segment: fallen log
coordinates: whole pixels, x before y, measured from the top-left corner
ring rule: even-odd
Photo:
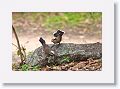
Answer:
[[[83,44],[66,43],[61,43],[60,45],[56,45],[50,44],[49,45],[53,51],[54,49],[56,54],[57,54],[56,57],[52,56],[47,57],[47,59],[44,59],[43,55],[42,46],[36,49],[35,50],[32,54],[33,55],[28,56],[26,60],[26,63],[30,65],[31,66],[38,65],[40,66],[51,65],[55,64],[54,65],[65,63],[68,62],[77,61],[81,61],[89,59],[87,58],[97,59],[101,59],[102,57],[102,44],[98,42],[97,43]]]

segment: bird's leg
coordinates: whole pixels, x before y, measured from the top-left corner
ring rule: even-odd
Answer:
[[[60,44],[59,42],[57,45],[57,49],[60,45]]]

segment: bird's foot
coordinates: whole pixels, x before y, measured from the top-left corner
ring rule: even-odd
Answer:
[[[58,48],[60,46],[60,42],[59,45],[58,43],[56,47]]]

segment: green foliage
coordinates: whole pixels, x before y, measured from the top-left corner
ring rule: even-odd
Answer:
[[[33,71],[37,71],[41,69],[38,65],[34,66],[30,69]]]
[[[20,49],[16,46],[17,47],[17,54],[19,56],[21,55],[22,56],[21,63],[24,62],[26,60],[26,48],[21,45]],[[22,50],[20,51],[20,50]]]
[[[20,50],[17,50],[17,55],[20,56]]]
[[[24,65],[20,65],[22,66],[20,67],[22,71],[37,71],[41,69],[38,65],[34,66],[32,66],[32,67],[27,64],[22,64]]]
[[[46,21],[43,23],[46,23],[42,26],[49,28],[53,28],[51,29],[56,28],[54,29],[59,28],[61,29],[69,27],[71,28],[76,26],[80,26],[78,25],[82,22],[86,22],[84,21],[88,20],[92,22],[96,22],[101,20],[101,13],[93,12],[89,13],[91,12],[84,12],[78,13],[80,12],[74,13],[70,12],[67,12],[63,13],[58,13],[58,15],[47,17]]]
[[[24,71],[28,71],[29,69],[29,65],[25,64],[24,63],[21,67],[21,70]]]
[[[61,63],[67,63],[71,61],[71,58],[67,57],[69,56],[65,56],[64,56],[62,61],[61,59]]]
[[[52,29],[56,29],[73,28],[78,26],[82,23],[85,23],[86,21],[86,20],[90,22],[90,23],[94,23],[101,22],[102,18],[102,13],[100,12],[58,12],[60,13],[56,12],[31,12],[31,13],[29,12],[27,13],[14,13],[13,15],[13,19],[15,20],[19,20],[21,18],[24,20],[26,20],[32,23],[39,25],[44,28],[51,30]]]

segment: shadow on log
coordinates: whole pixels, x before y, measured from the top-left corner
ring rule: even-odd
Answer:
[[[49,45],[53,51],[54,50],[55,50],[56,56],[57,57],[51,56],[47,57],[47,59],[44,59],[43,54],[42,46],[36,49],[32,54],[33,55],[29,55],[26,60],[26,63],[30,65],[31,66],[37,65],[41,66],[50,65],[56,65],[64,63],[66,63],[74,61],[78,61],[87,60],[88,58],[97,59],[101,59],[102,57],[102,44],[98,42],[96,43],[84,44],[80,44],[66,43],[62,43],[59,45],[55,45],[49,44]]]

